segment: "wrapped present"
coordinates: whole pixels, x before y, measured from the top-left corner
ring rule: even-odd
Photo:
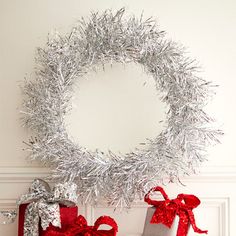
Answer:
[[[73,183],[56,184],[52,191],[49,186],[46,182],[40,179],[33,180],[33,182],[27,194],[22,196],[18,201],[19,211],[18,236],[45,236],[47,232],[52,230],[60,232],[65,232],[68,228],[75,220],[78,214],[76,205],[77,201],[77,192],[76,194],[77,186]]]
[[[43,236],[116,236],[116,235],[118,231],[118,227],[115,221],[115,220],[108,216],[102,216],[97,219],[94,225],[95,226],[88,226],[86,219],[81,215],[77,217],[76,221],[72,224],[70,226],[64,233],[61,233],[52,229],[48,230],[46,234]],[[107,225],[111,227],[111,229],[109,230],[103,230],[98,228],[102,225]]]
[[[145,202],[153,206],[150,208],[148,208],[145,225],[143,233],[143,236],[156,236],[154,235],[163,236],[187,236],[190,225],[191,225],[195,233],[207,233],[207,230],[202,230],[197,227],[195,221],[194,215],[192,210],[200,204],[200,200],[196,196],[192,195],[184,194],[179,194],[176,199],[170,200],[168,196],[165,192],[163,188],[158,186],[151,189],[145,196]],[[150,194],[155,191],[159,191],[165,199],[163,200],[154,200],[150,198]],[[179,222],[176,222],[176,216],[180,217],[179,218]]]
[[[62,233],[66,231],[70,226],[74,222],[78,215],[78,209],[76,206],[72,207],[68,207],[60,204],[59,209],[60,207],[60,215],[61,227],[59,227],[55,226],[50,223],[48,227],[44,230],[43,229],[40,224],[39,226],[38,224],[39,230],[39,235],[42,236],[51,235],[46,233],[49,232],[51,232],[51,230]],[[24,236],[24,228],[25,216],[25,212],[27,208],[28,204],[22,204],[19,206],[19,210],[18,229],[18,236]]]
[[[171,228],[168,227],[162,224],[156,224],[150,223],[153,216],[156,210],[156,208],[154,207],[149,207],[147,210],[145,222],[142,236],[156,236],[154,235],[163,236],[176,236],[176,234],[178,226],[178,221],[177,216],[174,220],[172,224]]]

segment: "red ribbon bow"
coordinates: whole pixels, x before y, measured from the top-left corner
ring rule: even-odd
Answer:
[[[191,224],[194,232],[199,233],[206,233],[209,231],[199,229],[196,225],[194,215],[192,211],[194,207],[195,208],[200,204],[200,200],[196,196],[192,195],[183,194],[179,194],[176,199],[170,200],[165,192],[163,188],[158,186],[153,188],[146,194],[144,199],[147,203],[156,207],[155,211],[150,222],[151,223],[157,223],[155,224],[161,223],[165,225],[170,228],[177,214],[179,217],[179,223],[177,232],[177,236],[187,236],[189,224]],[[165,200],[163,201],[154,200],[150,199],[150,193],[156,191],[160,191]]]
[[[115,221],[111,217],[107,216],[102,216],[97,219],[94,225],[95,226],[88,226],[87,223],[86,219],[82,216],[80,215],[77,219],[74,225],[75,226],[72,226],[68,233],[69,233],[68,236],[112,236],[116,236],[117,230],[118,232],[118,227]],[[110,230],[98,230],[98,229],[103,223],[112,227]]]
[[[95,226],[88,226],[86,219],[81,215],[79,216],[78,216],[75,222],[64,232],[49,231],[44,235],[47,236],[116,236],[116,235],[118,231],[118,227],[115,221],[111,217],[107,216],[102,216],[97,219],[94,225]],[[113,227],[109,230],[98,230],[98,228],[103,224]]]

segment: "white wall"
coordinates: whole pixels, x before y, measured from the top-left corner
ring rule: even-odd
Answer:
[[[193,176],[183,180],[187,187],[174,185],[166,186],[172,198],[179,192],[192,193],[198,195],[202,200],[203,204],[196,211],[196,218],[202,228],[209,228],[209,236],[217,236],[236,235],[236,230],[233,224],[236,214],[236,163],[235,159],[236,153],[234,137],[236,130],[235,122],[236,118],[235,106],[236,98],[235,88],[236,84],[234,77],[236,56],[236,2],[232,0],[221,1],[217,0],[180,0],[176,1],[166,0],[148,0],[144,1],[130,0],[44,0],[0,0],[0,209],[15,207],[15,199],[27,189],[30,182],[34,177],[47,175],[48,170],[26,161],[26,153],[21,150],[24,146],[22,142],[30,135],[20,126],[19,113],[21,102],[21,96],[19,85],[25,76],[33,76],[34,54],[36,46],[43,46],[46,41],[47,33],[56,28],[62,32],[68,31],[81,16],[87,16],[91,10],[103,10],[107,8],[118,9],[125,6],[128,14],[133,13],[140,15],[143,9],[145,16],[153,16],[157,18],[162,29],[168,32],[169,37],[180,42],[186,46],[191,55],[199,60],[204,68],[203,76],[208,80],[220,85],[215,98],[207,108],[218,120],[226,135],[222,138],[222,144],[210,149],[209,162],[205,164],[199,176]],[[139,203],[128,213],[113,213],[112,209],[99,207],[95,210],[89,206],[81,207],[81,212],[87,214],[89,221],[93,223],[93,218],[103,214],[111,214],[118,220],[120,227],[120,235],[140,235],[142,231],[142,226],[145,215],[145,205]],[[135,124],[141,128],[136,129],[135,135],[130,131],[128,132],[131,138],[123,139],[123,134],[115,131],[109,133],[111,140],[121,140],[114,145],[115,149],[121,148],[125,150],[132,148],[139,140],[152,133],[154,122],[145,122],[146,125]],[[105,149],[107,143],[104,135],[99,139],[100,143],[90,139],[87,133],[83,136],[85,144],[91,147],[99,146]],[[9,226],[0,226],[0,235],[6,235],[11,236],[16,235],[16,224]],[[117,108],[121,109],[121,113],[133,106],[136,112],[139,106],[135,102]],[[143,95],[150,111],[155,105]],[[80,99],[85,101],[82,107],[86,108],[86,94],[80,93]],[[106,122],[99,123],[100,130],[107,129]],[[134,83],[126,82],[127,89],[133,90]],[[120,116],[114,117],[112,123],[119,124]],[[128,129],[133,122],[123,120]],[[138,103],[143,101],[135,95]],[[85,123],[85,127],[90,127],[89,123]],[[84,83],[83,88],[90,84]],[[129,226],[125,225],[129,219]],[[84,123],[86,118],[81,119]],[[153,115],[157,114],[155,109]],[[147,88],[151,90],[151,85]],[[144,123],[146,118],[142,118]]]

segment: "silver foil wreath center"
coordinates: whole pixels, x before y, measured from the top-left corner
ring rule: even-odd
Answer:
[[[211,84],[198,76],[196,62],[187,57],[184,49],[179,45],[165,37],[165,32],[161,31],[152,18],[146,19],[133,17],[124,17],[124,8],[114,14],[109,10],[102,13],[92,13],[88,20],[82,19],[72,30],[68,35],[62,36],[58,34],[48,39],[46,47],[37,49],[35,81],[26,80],[23,89],[26,96],[23,105],[23,124],[32,130],[35,136],[28,144],[31,160],[40,160],[43,164],[52,167],[52,179],[62,181],[73,180],[77,183],[82,202],[93,204],[102,199],[116,206],[129,207],[136,197],[141,197],[151,187],[166,178],[172,181],[178,181],[181,176],[192,174],[205,158],[207,145],[218,142],[217,136],[222,132],[210,127],[213,120],[205,113],[203,109],[213,92]],[[163,93],[163,100],[170,107],[167,116],[167,128],[154,139],[148,141],[147,148],[142,150],[138,149],[123,156],[112,153],[105,154],[99,151],[90,151],[69,139],[65,126],[64,117],[71,108],[71,98],[73,94],[73,84],[85,74],[94,67],[114,62],[124,63],[133,62],[140,64],[149,75],[150,73],[155,81],[157,90]]]

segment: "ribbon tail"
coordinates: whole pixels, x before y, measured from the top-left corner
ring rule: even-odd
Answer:
[[[41,221],[41,225],[44,231],[50,224],[50,222],[53,226],[60,227],[61,227],[60,209],[58,203],[49,203],[43,200],[38,202],[38,213],[40,217]]]
[[[190,223],[191,224],[194,231],[194,232],[202,234],[204,233],[206,234],[209,232],[206,230],[202,230],[197,227],[196,224],[193,212],[190,210],[188,210],[189,219]]]
[[[24,223],[24,236],[38,236],[39,234],[39,228],[38,230],[39,222],[38,208],[38,204],[34,202],[28,205],[25,212]]]
[[[189,227],[189,221],[188,217],[185,212],[180,212],[179,215],[179,221],[178,225],[177,234],[176,236],[187,236]]]

